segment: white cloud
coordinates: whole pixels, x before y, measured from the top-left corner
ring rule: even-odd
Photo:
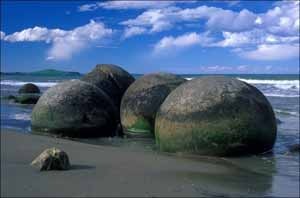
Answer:
[[[203,21],[207,31],[216,31],[236,33],[252,31],[258,29],[264,32],[263,34],[270,34],[283,37],[290,36],[299,36],[299,1],[294,1],[292,2],[284,2],[271,9],[264,13],[254,13],[246,9],[237,12],[229,9],[225,9],[209,6],[200,6],[192,8],[166,7],[146,10],[135,18],[123,21],[119,24],[126,26],[126,28],[134,27],[137,28],[144,28],[143,34],[146,34],[164,31],[168,30],[181,23],[187,23],[191,22],[195,23]]]
[[[227,2],[229,7],[232,7],[237,5],[240,4],[240,1],[236,0],[231,0],[227,1],[224,2]]]
[[[47,43],[51,43],[52,45],[48,53],[49,56],[46,58],[49,60],[58,60],[69,59],[74,54],[78,52],[89,45],[91,42],[98,41],[109,35],[111,35],[113,31],[110,29],[105,28],[104,24],[100,22],[96,22],[92,20],[88,24],[78,27],[72,30],[50,29],[43,27],[37,27],[25,29],[21,31],[5,36],[3,40],[10,42],[23,42],[27,41],[32,42],[39,41],[43,41]]]
[[[256,14],[244,9],[239,12],[213,7],[201,6],[194,8],[183,9],[179,8],[157,9],[148,10],[140,15],[135,19],[128,20],[122,23],[123,25],[147,28],[148,31],[144,31],[144,33],[151,31],[156,24],[161,23],[169,24],[165,29],[169,29],[177,23],[182,22],[194,22],[200,19],[206,20],[205,25],[209,32],[222,32],[222,39],[213,39],[207,35],[201,35],[197,33],[192,33],[180,35],[176,37],[170,36],[162,38],[154,47],[154,52],[161,52],[167,49],[174,49],[185,48],[194,45],[209,47],[232,47],[231,51],[244,58],[263,61],[290,59],[299,56],[299,2],[282,2],[275,7],[267,11],[266,13]],[[203,42],[203,38],[206,38],[206,42]]]
[[[96,3],[92,3],[94,4],[85,4],[78,7],[78,11],[81,12],[92,11],[98,9],[98,4]]]
[[[19,32],[16,32],[12,34],[5,36],[4,39],[6,41],[13,42],[17,42],[32,41],[30,42],[39,41],[44,41],[48,43],[54,38],[57,37],[65,36],[67,33],[67,31],[62,30],[58,29],[54,29],[50,30],[44,27],[40,27],[36,26],[37,27],[25,29]]]
[[[239,53],[241,56],[249,59],[258,60],[281,60],[299,57],[299,44],[278,44],[270,45],[264,44],[258,46],[257,49],[249,51],[243,51]]]
[[[216,42],[214,38],[207,32],[200,34],[194,32],[181,35],[177,37],[170,36],[164,37],[158,42],[154,45],[154,52],[161,52],[165,50],[172,49],[176,49],[185,48],[196,45],[204,47],[235,47],[231,51],[245,58],[257,60],[277,60],[293,58],[298,56],[299,52],[299,37],[293,36],[283,37],[265,33],[264,31],[258,30],[252,30],[254,31],[242,32],[238,33],[224,32],[223,33],[224,40],[218,41]],[[256,48],[255,50],[249,50],[249,47]]]
[[[129,27],[133,26],[147,28],[148,31],[144,33],[155,32],[160,32],[172,28],[175,24],[183,22],[194,22],[201,19],[206,20],[206,26],[208,29],[228,31],[240,31],[249,30],[253,28],[255,24],[255,21],[257,18],[255,14],[245,9],[239,12],[234,12],[230,10],[225,10],[221,8],[212,7],[204,6],[198,6],[200,7],[182,9],[177,7],[173,7],[157,9],[151,9],[144,12],[135,18],[131,19],[121,22],[122,25]]]
[[[224,40],[223,40],[216,44],[216,46],[227,47],[235,47],[254,42],[253,39],[253,33],[251,32],[231,33],[233,32],[223,32],[223,34]]]
[[[210,13],[208,16],[208,20],[206,24],[209,29],[214,29],[226,31],[243,31],[251,29],[254,27],[256,18],[255,14],[245,9],[239,12],[234,12],[230,10],[217,9],[214,13]]]
[[[206,68],[209,70],[214,71],[218,71],[231,70],[232,68],[233,67],[223,66],[215,65],[217,66],[210,66]]]
[[[173,7],[158,9],[151,9],[144,12],[138,16],[134,19],[130,19],[119,23],[128,27],[138,27],[143,28],[148,30],[142,33],[152,33],[164,31],[172,28],[176,23],[187,22],[194,22],[201,19],[207,20],[206,25],[207,29],[220,30],[237,31],[248,30],[252,28],[255,24],[256,16],[251,12],[245,9],[240,12],[234,12],[230,10],[225,10],[220,8],[203,6],[198,6],[200,7],[183,9],[177,7]]]
[[[246,65],[241,65],[237,67],[237,70],[240,71],[247,71],[249,67]]]
[[[202,66],[200,67],[200,71],[207,73],[226,73],[234,71],[234,67],[229,66],[215,65],[213,66]]]
[[[212,38],[209,37],[207,32],[200,34],[198,34],[194,32],[186,34],[176,37],[174,37],[170,36],[162,38],[154,47],[154,50],[157,52],[167,49],[172,49],[189,47],[195,45],[201,45],[203,46],[208,45],[212,42]]]
[[[141,27],[147,29],[146,33],[154,32],[158,32],[166,30],[172,27],[173,23],[171,22],[170,17],[174,11],[179,9],[180,8],[170,7],[172,8],[158,9],[151,9],[144,12],[135,19],[131,19],[121,22],[122,25],[129,27]]]
[[[124,34],[124,38],[128,38],[136,35],[142,34],[147,30],[144,28],[140,27],[136,27],[132,26],[134,27],[125,28]]]
[[[0,32],[0,39],[3,40],[5,36],[5,32],[1,31]]]
[[[262,18],[258,16],[255,21],[255,24],[261,25],[262,23]]]
[[[235,73],[240,74],[252,74],[271,73],[290,73],[297,72],[298,68],[296,67],[287,67],[284,65],[276,65],[278,66],[270,65],[266,65],[265,63],[262,65],[256,65],[258,64],[252,65],[225,65],[205,66],[207,65],[198,66],[199,70],[198,72],[204,73],[207,74],[231,74]]]
[[[270,44],[291,43],[298,43],[299,41],[299,37],[297,36],[278,36],[271,34],[265,32],[265,31],[257,29],[252,29],[254,30],[242,32],[223,32],[223,34],[224,40],[221,41],[215,44],[215,46],[224,47],[236,47],[253,45],[264,44]]]
[[[292,35],[294,36],[299,35],[299,1],[282,1],[284,2],[279,2],[275,8],[271,9],[265,13],[261,14],[262,26],[267,31],[270,33],[280,35]]]
[[[152,1],[142,0],[140,1],[114,1],[98,2],[91,4],[87,4],[80,6],[79,6],[78,10],[81,12],[88,11],[92,11],[100,8],[107,9],[113,9],[117,10],[128,9],[142,9],[161,8],[168,7],[172,6],[176,4],[185,3],[193,3],[196,1]]]
[[[176,3],[175,1],[163,1],[159,2],[155,1],[110,1],[106,2],[98,3],[98,6],[107,9],[138,9],[155,8],[160,8],[170,6]]]

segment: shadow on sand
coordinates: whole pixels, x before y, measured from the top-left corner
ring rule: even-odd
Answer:
[[[94,169],[97,167],[93,166],[86,165],[74,164],[76,165],[71,165],[71,166],[70,170],[85,170],[90,169]]]

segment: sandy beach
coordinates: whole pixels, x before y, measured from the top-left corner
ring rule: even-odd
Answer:
[[[76,196],[140,196],[147,197],[170,196],[255,196],[267,195],[271,193],[274,164],[267,161],[255,160],[247,158],[232,159],[210,158],[199,158],[168,155],[136,148],[94,145],[68,140],[17,132],[10,130],[2,129],[1,136],[1,196],[8,197],[20,196],[24,197],[49,196],[71,197]],[[39,172],[36,168],[29,166],[30,162],[44,150],[50,147],[56,147],[68,152],[72,167],[69,171],[55,171]]]
[[[0,48],[0,110],[1,173],[0,197],[295,197],[300,198],[300,60],[299,27],[300,11],[299,0],[252,1],[230,0],[223,1],[121,0],[89,1],[69,1],[41,0],[27,1],[5,0],[0,2],[1,7]]]

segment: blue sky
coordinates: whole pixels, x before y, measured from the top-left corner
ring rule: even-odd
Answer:
[[[32,71],[50,68],[73,71],[88,72],[98,63],[110,63],[119,65],[133,73],[147,73],[159,71],[178,73],[299,73],[299,1],[162,1],[158,2],[148,1],[87,1],[61,2],[53,1],[39,2],[1,1],[1,71]]]

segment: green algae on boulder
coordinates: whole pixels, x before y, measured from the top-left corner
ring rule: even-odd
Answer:
[[[19,94],[30,94],[28,93],[32,94],[32,93],[36,94],[40,93],[40,89],[36,85],[31,83],[26,83],[28,84],[24,84],[18,91]]]
[[[127,133],[153,133],[154,123],[156,113],[159,107],[170,92],[186,80],[178,76],[172,74],[164,73],[156,73],[143,76],[135,81],[134,83],[129,86],[122,99],[120,111],[121,121],[123,127]]]
[[[16,103],[25,104],[36,104],[40,96],[40,94],[34,94],[26,93],[28,94],[23,93],[23,94],[14,95],[10,95],[1,97],[1,99],[12,101]]]
[[[170,93],[161,106],[156,116],[155,125],[155,135],[157,144],[160,150],[170,152],[180,152],[207,155],[226,156],[248,154],[255,154],[265,152],[271,150],[275,142],[277,130],[275,116],[271,105],[262,93],[254,87],[237,79],[221,77],[205,77],[194,79],[183,84]]]
[[[6,100],[11,100],[15,101],[16,100],[16,96],[12,95],[8,95],[6,96],[1,96],[1,99]]]
[[[80,80],[72,80],[60,83],[49,89],[42,95],[32,112],[31,126],[34,132],[42,132],[57,134],[62,136],[77,137],[83,137],[81,138],[90,137],[113,136],[116,128],[117,110],[110,100],[110,99],[102,90],[91,84]]]
[[[40,94],[34,94],[26,93],[28,94],[23,93],[25,94],[20,94],[16,96],[15,95],[14,101],[18,103],[25,104],[36,104],[40,97]]]
[[[108,64],[98,64],[92,71],[84,76],[83,76],[81,80],[91,83],[95,85],[99,88],[103,90],[111,99],[113,101],[117,108],[121,107],[120,106],[121,99],[124,93],[131,83],[133,83],[135,79],[132,75],[131,75],[126,71],[120,67],[116,65]]]

